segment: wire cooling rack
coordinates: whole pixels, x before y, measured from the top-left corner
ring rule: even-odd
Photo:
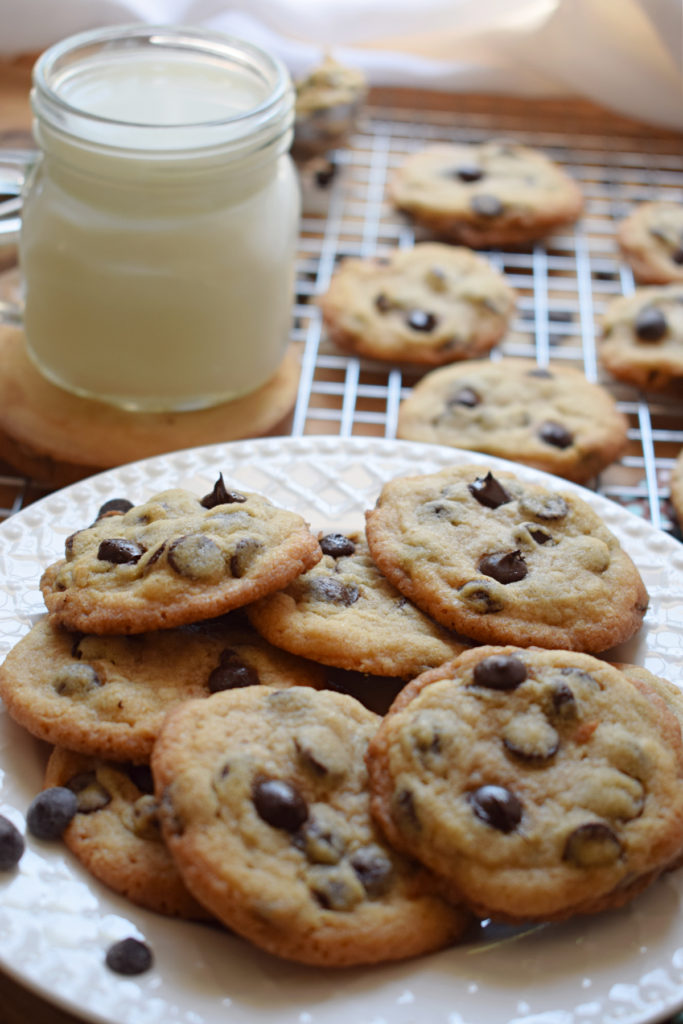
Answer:
[[[570,101],[529,101],[396,90],[374,90],[348,147],[330,154],[331,166],[319,161],[301,169],[304,203],[297,266],[292,338],[301,348],[302,369],[298,398],[290,425],[292,434],[395,436],[398,408],[421,374],[413,368],[359,359],[340,353],[325,337],[315,299],[324,292],[339,261],[346,256],[369,257],[420,240],[408,218],[391,208],[385,188],[391,174],[409,154],[433,142],[479,142],[496,135],[540,148],[568,170],[579,183],[586,197],[585,214],[577,225],[538,244],[520,249],[487,251],[487,256],[506,276],[518,293],[517,313],[509,332],[491,356],[516,355],[534,358],[542,365],[573,364],[610,390],[630,422],[628,449],[623,457],[591,484],[596,490],[648,518],[656,526],[679,535],[668,500],[668,480],[674,460],[683,445],[683,407],[680,400],[657,398],[613,381],[601,369],[595,352],[600,318],[611,298],[634,289],[633,275],[619,257],[615,239],[616,224],[639,202],[653,198],[683,202],[683,136],[613,116],[586,103]],[[0,465],[0,518],[6,518],[45,492],[39,485]]]

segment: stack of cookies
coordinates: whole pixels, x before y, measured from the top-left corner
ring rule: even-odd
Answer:
[[[634,666],[614,665],[596,656],[640,629],[648,598],[636,567],[592,509],[576,496],[553,491],[481,465],[388,481],[366,519],[366,531],[316,537],[300,516],[218,482],[204,498],[176,488],[138,505],[120,499],[105,504],[92,524],[68,537],[64,558],[46,569],[40,582],[48,613],[10,652],[0,670],[0,693],[12,718],[53,746],[44,785],[76,794],[75,811],[62,837],[93,876],[138,904],[165,914],[221,923],[265,951],[303,963],[328,966],[367,964],[419,955],[455,943],[482,917],[513,922],[548,921],[620,906],[683,855],[683,703],[676,688]]]

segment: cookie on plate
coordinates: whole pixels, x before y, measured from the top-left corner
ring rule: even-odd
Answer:
[[[100,516],[93,524],[70,535],[65,546],[65,558],[48,567],[41,578],[41,589],[52,622],[73,630],[104,634],[129,634],[174,627],[224,614],[282,586],[313,565],[322,556],[316,539],[300,515],[272,504],[261,495],[226,489],[221,476],[212,493],[201,499],[181,488],[167,490],[120,514]]]
[[[608,307],[602,321],[602,335],[598,351],[601,362],[612,376],[642,389],[680,394],[683,387],[683,284],[672,284],[659,287],[646,287],[637,289],[632,294],[614,299]]]
[[[549,921],[621,906],[657,877],[683,849],[683,751],[678,723],[657,696],[632,685],[623,673],[597,658],[572,652],[510,647],[482,647],[465,653],[451,663],[425,673],[402,691],[372,740],[368,752],[373,811],[392,844],[414,856],[442,878],[450,896],[463,901],[481,915],[511,922]]]
[[[409,678],[460,653],[468,645],[433,621],[410,602],[379,572],[372,559],[362,531],[349,534],[331,533],[319,539],[324,557],[311,569],[283,589],[250,605],[246,611],[252,624],[272,644],[324,664],[376,675]]]
[[[641,202],[618,226],[617,239],[622,255],[630,265],[637,281],[642,284],[664,284],[683,281],[683,204],[666,201]]]
[[[348,695],[296,687],[283,691],[249,688],[214,695],[206,701],[188,702],[169,715],[153,752],[152,767],[165,837],[188,888],[220,921],[258,946],[287,959],[324,966],[342,966],[394,960],[441,948],[461,935],[468,916],[431,893],[432,878],[389,848],[371,819],[364,755],[380,719]]]
[[[476,248],[501,245],[518,245],[544,236],[558,228],[573,223],[582,213],[583,197],[578,186],[566,172],[542,153],[534,149],[503,141],[492,140],[481,144],[452,144],[431,146],[408,157],[390,183],[390,196],[395,206],[442,239]]]
[[[518,479],[514,474],[482,465],[453,466],[432,474],[395,478],[383,486],[375,508],[366,512],[366,532],[371,554],[379,568],[401,592],[440,623],[482,643],[512,643],[599,652],[626,640],[640,628],[647,606],[647,593],[637,568],[592,507],[574,494],[556,491]]]
[[[93,876],[113,890],[140,906],[159,913],[195,920],[210,919],[210,915],[188,892],[161,836],[151,773],[148,766],[135,766],[105,761],[56,747],[51,754],[46,767],[45,787],[63,786],[72,790],[78,798],[78,810],[62,835],[67,847]]]
[[[579,369],[561,366],[544,369],[526,359],[504,358],[497,361],[484,360],[446,367],[427,373],[400,406],[397,430],[398,438],[449,445],[517,461],[577,482],[586,482],[619,457],[627,443],[628,422],[609,393],[598,385],[590,382]]]
[[[489,351],[504,334],[515,307],[515,294],[499,271],[482,256],[466,248],[425,242],[410,248],[395,249],[389,256],[372,259],[345,259],[333,276],[328,291],[319,299],[323,318],[330,339],[340,347],[360,355],[376,359],[434,365],[470,358]]]
[[[0,669],[0,694],[11,717],[39,739],[80,752],[114,760],[147,761],[168,708],[186,699],[206,697],[219,689],[259,684],[281,687],[292,685],[324,686],[324,669],[271,646],[244,622],[234,622],[231,615],[222,619],[176,629],[131,636],[103,636],[71,633],[51,625],[47,617],[39,621],[10,651]]]

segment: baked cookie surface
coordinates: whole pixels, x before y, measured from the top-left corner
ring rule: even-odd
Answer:
[[[73,630],[106,634],[137,633],[173,627],[217,616],[283,586],[318,560],[321,551],[302,516],[275,506],[260,495],[228,490],[220,478],[212,493],[201,499],[182,489],[167,490],[123,513],[100,516],[93,524],[72,534],[65,543],[66,558],[48,567],[41,580],[41,590],[52,621]]]
[[[680,526],[683,527],[683,447],[677,457],[672,468],[669,483],[670,499],[677,519]]]
[[[467,645],[428,617],[402,595],[379,571],[372,560],[363,533],[330,534],[320,539],[323,557],[314,567],[283,589],[250,605],[246,611],[252,624],[270,643],[299,655],[340,668],[383,676],[401,676],[407,679],[460,653]]]
[[[419,859],[445,880],[451,895],[469,904],[478,914],[512,922],[550,920],[620,906],[646,886],[677,856],[683,843],[683,755],[679,725],[661,700],[633,686],[618,669],[588,655],[553,650],[481,647],[419,677],[400,694],[369,746],[368,763],[373,794],[372,809],[391,842]]]
[[[632,294],[614,299],[608,307],[602,321],[602,335],[598,349],[599,358],[608,372],[618,379],[645,390],[661,391],[679,394],[683,391],[683,283],[636,289]]]
[[[389,190],[394,205],[444,240],[475,247],[519,244],[542,237],[556,228],[574,222],[582,212],[583,198],[579,187],[565,171],[538,150],[510,143],[492,140],[481,144],[458,144],[433,146],[409,156],[390,183]]]
[[[436,365],[473,357],[489,351],[504,335],[515,306],[515,294],[501,273],[482,256],[466,248],[423,242],[411,248],[396,249],[389,256],[372,259],[346,259],[333,276],[328,290],[319,300],[328,336],[339,347],[370,358]]]
[[[618,457],[627,445],[628,422],[606,390],[590,382],[580,370],[563,366],[541,369],[529,360],[510,357],[495,361],[484,360],[441,368],[425,375],[399,407],[397,436],[404,439],[449,445],[517,461],[577,482],[587,482]]]
[[[160,805],[163,832],[187,886],[206,907],[232,929],[265,950],[302,963],[336,966],[394,960],[442,947],[460,935],[468,916],[429,893],[432,878],[389,848],[371,819],[364,754],[380,719],[347,695],[301,688],[279,691],[248,688],[215,695],[206,701],[189,702],[168,716],[151,764]]]
[[[147,761],[167,710],[186,699],[206,697],[220,689],[248,685],[324,685],[323,669],[272,647],[244,623],[235,624],[230,616],[192,626],[131,636],[106,636],[74,634],[52,626],[46,616],[10,651],[0,669],[0,694],[11,717],[39,739],[77,751],[115,760]]]
[[[683,281],[683,204],[664,201],[653,201],[640,203],[619,225],[617,239],[622,254],[633,270],[636,280],[642,284],[663,284]]]
[[[64,786],[75,792],[78,799],[78,811],[61,836],[67,846],[90,873],[110,888],[142,907],[167,915],[199,920],[211,918],[209,914],[188,892],[162,839],[151,773],[147,766],[134,766],[104,761],[57,747],[51,754],[46,767],[45,786]]]
[[[367,92],[367,81],[363,72],[327,56],[322,62],[313,68],[296,83],[295,121],[292,151],[295,159],[308,159],[348,143],[348,137],[355,127],[356,121]]]
[[[433,474],[396,478],[384,485],[374,509],[366,511],[366,533],[372,557],[379,568],[402,593],[442,624],[482,643],[516,643],[599,652],[624,641],[638,631],[647,607],[647,593],[637,568],[595,511],[581,498],[522,481],[512,474],[480,464],[448,468]]]

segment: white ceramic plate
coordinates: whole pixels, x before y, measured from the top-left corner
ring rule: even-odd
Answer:
[[[621,911],[515,933],[497,933],[475,944],[388,967],[335,971],[304,968],[273,958],[214,928],[171,921],[137,909],[89,878],[61,845],[30,840],[17,870],[0,877],[0,965],[25,985],[86,1020],[114,1024],[434,1024],[642,1024],[661,1020],[683,1005],[683,872],[669,874]],[[44,611],[37,581],[44,566],[62,555],[64,540],[76,527],[90,523],[103,500],[118,496],[140,502],[159,490],[180,485],[204,494],[222,471],[228,483],[263,493],[276,503],[303,512],[314,529],[360,527],[383,482],[396,475],[434,471],[450,464],[486,462],[557,489],[578,491],[597,510],[637,563],[651,595],[651,606],[640,634],[616,653],[680,684],[683,664],[683,545],[606,499],[539,472],[447,448],[373,439],[320,438],[252,440],[174,453],[106,472],[56,493],[19,512],[0,528],[0,658]],[[23,829],[26,806],[40,788],[46,750],[0,712],[0,810]],[[152,971],[132,979],[118,977],[103,966],[104,952],[113,941],[131,935],[146,939],[156,956]]]

